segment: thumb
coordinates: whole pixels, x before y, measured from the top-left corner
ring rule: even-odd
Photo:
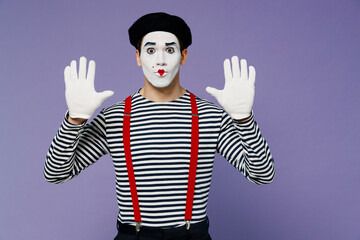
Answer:
[[[211,87],[207,87],[206,90],[209,94],[216,98],[218,98],[221,94],[221,90],[219,90],[215,88]]]
[[[107,90],[108,91],[104,91],[100,93],[99,92],[99,97],[101,100],[101,102],[105,101],[108,97],[112,96],[114,93],[113,91]]]

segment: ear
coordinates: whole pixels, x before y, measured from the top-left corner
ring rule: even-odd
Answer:
[[[180,65],[184,65],[186,61],[188,53],[187,49],[183,49],[185,50],[182,50],[181,57]]]
[[[138,50],[136,50],[136,58],[137,64],[139,67],[143,64],[141,64],[140,54]]]

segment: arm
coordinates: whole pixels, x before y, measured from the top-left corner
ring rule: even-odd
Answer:
[[[44,169],[44,176],[47,181],[54,183],[61,183],[69,180],[76,176],[83,170],[97,161],[102,156],[109,153],[106,138],[105,119],[102,112],[89,124],[75,125],[68,121],[68,116],[65,116],[64,120],[52,142],[47,154]]]
[[[226,158],[230,164],[231,164],[237,169],[249,180],[257,184],[266,184],[272,182],[275,174],[274,161],[267,143],[263,137],[257,124],[252,114],[247,120],[240,122],[232,119],[225,111],[222,117],[222,119],[220,130],[220,134],[218,139],[217,152]]]
[[[228,58],[224,62],[225,85],[223,91],[210,87],[206,89],[209,93],[215,97],[227,113],[224,112],[222,119],[217,151],[222,155],[235,167],[241,172],[251,181],[258,184],[270,183],[273,179],[275,171],[272,157],[268,146],[253,118],[252,107],[254,101],[255,89],[255,68],[251,65],[248,72],[247,63],[245,59],[241,59],[241,72],[240,70],[238,57],[234,56],[231,60],[232,64],[232,69]]]
[[[94,112],[101,104],[105,99],[113,95],[113,91],[96,92],[94,87],[95,69],[95,61],[90,61],[86,75],[86,63],[87,61],[85,57],[80,57],[79,73],[77,72],[76,61],[72,61],[70,65],[65,68],[64,73],[64,77],[66,89],[65,94],[66,100],[69,110],[57,134],[54,138],[48,151],[44,169],[44,176],[47,181],[57,183],[64,182],[69,180],[78,174],[84,169],[92,164],[103,155],[109,152],[106,140],[105,118],[102,111],[90,124],[85,125],[86,120],[89,119]]]

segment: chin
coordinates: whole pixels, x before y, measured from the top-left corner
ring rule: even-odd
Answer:
[[[168,87],[170,84],[168,85],[152,85],[153,87],[161,89]]]
[[[149,81],[152,86],[156,88],[165,88],[169,86],[171,86],[169,85],[173,82],[172,81],[168,82],[170,81],[158,80],[160,81]]]

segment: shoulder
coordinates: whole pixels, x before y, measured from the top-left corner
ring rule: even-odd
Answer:
[[[108,116],[112,116],[110,115],[116,114],[123,113],[125,106],[125,99],[122,100],[111,105],[105,108],[103,108],[101,112],[105,115]],[[136,96],[136,92],[131,95],[133,98],[134,96],[135,94]]]
[[[196,99],[198,110],[199,111],[203,111],[208,112],[210,111],[216,113],[222,114],[224,110],[222,108],[206,99],[201,98],[197,96],[196,95]]]

